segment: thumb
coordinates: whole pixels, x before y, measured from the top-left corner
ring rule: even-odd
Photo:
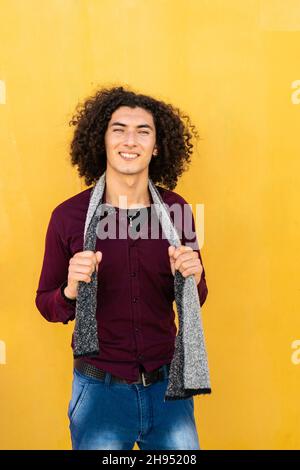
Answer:
[[[168,247],[168,252],[170,257],[171,257],[173,256],[176,249],[175,246],[171,245]]]
[[[175,258],[174,260],[173,256],[176,250],[176,247],[171,245],[171,246],[168,247],[168,252],[170,259],[170,263],[171,269],[173,276],[175,273]]]
[[[96,254],[97,263],[96,266],[96,270],[98,273],[98,265],[101,261],[102,257],[102,253],[101,251],[97,251]]]

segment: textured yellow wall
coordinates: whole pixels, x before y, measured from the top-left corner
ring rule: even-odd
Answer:
[[[71,449],[66,411],[71,391],[72,365],[71,336],[74,325],[47,323],[36,309],[34,302],[44,247],[44,238],[51,211],[56,205],[86,188],[68,161],[68,146],[72,133],[67,124],[77,102],[103,85],[126,84],[177,105],[191,116],[203,139],[196,148],[192,165],[175,189],[192,204],[205,203],[205,234],[202,252],[207,275],[209,294],[202,311],[212,380],[213,395],[195,397],[195,411],[201,446],[206,449],[278,449],[299,448],[300,432],[298,424],[300,419],[299,384],[300,371],[299,342],[300,333],[299,244],[300,162],[299,158],[300,84],[300,3],[296,0],[65,0],[0,0],[0,152],[1,156],[0,217],[1,245],[0,257],[1,295],[0,320],[0,449]]]

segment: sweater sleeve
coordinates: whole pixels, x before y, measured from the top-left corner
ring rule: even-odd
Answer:
[[[66,324],[75,318],[76,300],[69,299],[64,295],[63,290],[67,284],[69,261],[71,257],[67,245],[64,241],[56,219],[57,215],[54,209],[51,215],[46,234],[44,254],[41,272],[38,287],[36,294],[35,303],[38,310],[47,321],[54,322],[61,322]]]
[[[185,218],[183,223],[182,242],[184,245],[189,246],[195,251],[197,252],[202,266],[203,268],[200,280],[197,285],[199,297],[200,305],[201,306],[203,305],[208,295],[208,291],[206,279],[206,275],[199,247],[199,245],[195,229],[195,223],[193,214],[191,209],[188,209],[187,213],[189,214],[190,218],[190,223],[189,221],[189,217]],[[185,201],[186,205],[188,203]]]

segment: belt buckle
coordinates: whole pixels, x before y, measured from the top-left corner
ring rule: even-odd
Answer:
[[[152,382],[148,383],[148,385],[145,381],[145,377],[144,372],[143,370],[141,373],[143,385],[146,387],[150,385],[151,385]]]

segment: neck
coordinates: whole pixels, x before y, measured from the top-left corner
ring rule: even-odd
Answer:
[[[137,175],[112,175],[106,172],[105,197],[106,203],[118,208],[128,209],[132,209],[151,206],[151,197],[148,185],[148,175],[141,177]]]

